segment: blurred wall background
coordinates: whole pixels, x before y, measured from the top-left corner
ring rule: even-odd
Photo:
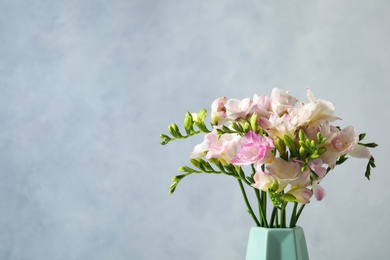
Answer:
[[[358,132],[367,132],[366,141],[378,142],[380,146],[372,152],[378,164],[369,182],[364,176],[366,160],[351,159],[331,173],[322,183],[328,194],[322,202],[313,201],[305,209],[299,223],[304,228],[311,258],[319,260],[338,259],[387,259],[390,253],[389,210],[387,204],[390,194],[387,184],[390,180],[386,164],[390,142],[389,136],[390,4],[387,0],[361,1],[265,1],[217,0],[213,1],[89,0],[48,1],[1,0],[0,8],[0,259],[8,260],[145,259],[244,259],[249,230],[253,223],[246,211],[236,180],[221,176],[191,176],[180,184],[174,195],[168,195],[168,187],[179,166],[186,164],[192,149],[202,138],[172,143],[164,147],[159,145],[159,133],[166,133],[168,124],[175,122],[180,125],[186,111],[196,112],[202,108],[208,108],[216,97],[241,98],[270,93],[274,86],[288,91],[302,101],[306,100],[306,85],[311,88],[317,98],[333,101],[342,126],[354,125]]]

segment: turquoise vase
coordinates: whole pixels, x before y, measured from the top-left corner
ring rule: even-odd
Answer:
[[[305,237],[303,229],[298,226],[294,228],[272,228],[252,227],[250,231],[247,249],[246,260],[309,260]]]

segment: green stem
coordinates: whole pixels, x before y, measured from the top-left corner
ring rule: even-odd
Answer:
[[[298,203],[296,202],[294,202],[294,206],[293,210],[291,214],[290,225],[289,227],[291,228],[295,227],[296,223],[296,217],[297,207]]]
[[[261,191],[261,197],[262,201],[263,213],[265,217],[266,220],[267,218],[266,219],[267,213],[267,193],[265,191]]]
[[[274,206],[273,210],[271,214],[270,224],[270,228],[273,228],[274,226],[275,219],[277,219],[277,207]]]
[[[249,214],[251,215],[257,226],[261,226],[260,223],[256,217],[253,211],[246,194],[245,189],[242,183],[241,179],[238,179],[238,182],[243,196],[248,209]]]
[[[255,188],[256,197],[258,202],[259,214],[260,216],[261,226],[264,227],[268,228],[268,225],[266,217],[266,213],[264,211],[264,207],[263,200],[264,202],[263,196],[260,196],[260,192],[259,190]]]
[[[286,226],[286,211],[285,209],[287,204],[288,203],[284,202],[282,204],[280,220],[280,226],[281,228],[285,228]]]
[[[279,225],[279,210],[276,208],[277,209],[275,215],[275,221],[276,219],[275,227],[277,228],[281,227]]]
[[[302,211],[303,211],[304,208],[306,204],[302,204],[296,216],[295,223],[296,226],[296,222],[297,223]]]

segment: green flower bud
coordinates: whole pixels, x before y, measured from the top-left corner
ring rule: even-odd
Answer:
[[[160,142],[160,144],[165,145],[172,139],[168,136],[163,134],[160,134],[160,138],[163,140]]]
[[[174,126],[173,125],[175,124],[172,124],[168,126],[168,130],[171,135],[174,136],[176,135]]]
[[[292,194],[286,193],[287,194],[283,194],[281,197],[281,199],[287,202],[294,202],[296,201],[296,197]]]
[[[299,135],[299,139],[303,141],[306,139],[306,136],[303,130],[301,129],[300,128]]]
[[[243,128],[242,128],[241,124],[240,124],[236,122],[232,122],[231,125],[231,127],[239,133],[242,133],[243,132]]]
[[[285,143],[290,150],[295,150],[296,148],[295,142],[287,135],[286,134],[283,138],[284,143]]]
[[[178,184],[178,182],[173,182],[169,187],[169,194],[173,194]]]
[[[279,138],[275,140],[274,144],[276,148],[282,157],[286,152],[286,145],[282,139],[280,138]]]
[[[247,122],[245,122],[244,127],[244,133],[248,133],[251,129],[251,125]]]
[[[187,133],[188,134],[189,134],[193,132],[193,120],[192,115],[188,112],[187,112],[185,117],[184,120],[184,127]]]
[[[324,154],[327,150],[327,148],[325,147],[320,147],[318,150],[318,155],[320,155]]]
[[[200,162],[196,159],[190,159],[190,161],[195,167],[199,168],[200,166]]]
[[[326,139],[325,137],[324,139],[321,133],[322,132],[318,132],[317,135],[318,144],[320,145],[324,143],[325,143]]]
[[[207,114],[207,110],[206,109],[202,109],[202,111],[201,109],[197,115],[197,119],[195,119],[199,122],[203,122],[206,118]]]
[[[277,191],[279,188],[279,184],[277,182],[273,182],[269,188],[269,191],[273,193]]]
[[[185,174],[181,174],[183,175],[178,175],[173,177],[172,180],[172,182],[178,182],[186,176]]]
[[[256,113],[252,114],[252,115],[250,119],[250,125],[253,131],[257,133],[258,131],[258,115],[259,114]]]
[[[183,172],[188,172],[188,167],[186,166],[182,166],[178,168],[178,171]],[[175,178],[178,176],[173,177]]]
[[[304,156],[306,152],[306,151],[302,145],[299,149],[299,153],[301,157],[305,157]]]
[[[277,193],[272,192],[268,192],[269,196],[270,199],[274,206],[277,207],[282,203],[282,201],[279,194]]]
[[[169,131],[173,137],[181,137],[181,136],[178,126],[175,124],[171,124],[168,128]]]

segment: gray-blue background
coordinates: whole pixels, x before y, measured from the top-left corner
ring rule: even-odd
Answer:
[[[149,259],[244,259],[249,229],[253,224],[245,209],[236,180],[222,176],[192,176],[184,180],[172,197],[167,194],[171,177],[176,174],[178,166],[186,164],[192,148],[202,137],[160,147],[159,133],[166,132],[166,126],[173,122],[181,123],[185,112],[208,108],[214,99],[224,95],[230,98],[252,97],[253,93],[268,94],[274,86],[288,91],[305,101],[305,87],[310,86],[316,96],[334,102],[341,126],[354,125],[359,132],[368,132],[367,141],[376,141],[381,145],[373,152],[378,164],[369,183],[364,176],[365,160],[352,159],[330,174],[322,183],[328,194],[322,202],[313,201],[304,211],[299,224],[304,227],[311,260],[343,259],[387,259],[390,253],[389,206],[389,175],[387,170],[389,139],[390,2],[386,0],[275,1],[178,1],[113,0],[23,1],[1,0],[0,8],[0,259],[4,260]]]

